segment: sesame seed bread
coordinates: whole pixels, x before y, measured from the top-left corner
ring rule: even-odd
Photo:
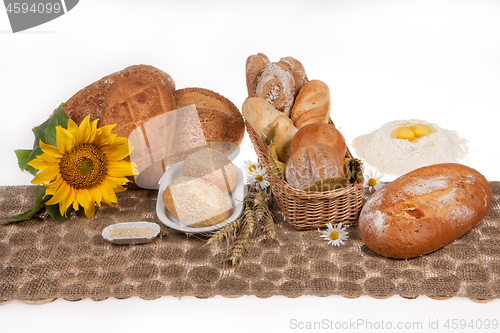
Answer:
[[[177,107],[180,108],[190,105],[195,104],[203,132],[207,142],[227,142],[232,143],[238,146],[242,143],[245,131],[244,120],[239,110],[231,101],[219,94],[210,90],[201,88],[185,88],[174,91],[174,96]],[[194,127],[192,131],[188,130],[179,131],[176,135],[176,145],[181,145],[185,147],[190,147],[190,142],[192,141],[191,132],[196,132]],[[196,124],[191,125],[196,127]]]

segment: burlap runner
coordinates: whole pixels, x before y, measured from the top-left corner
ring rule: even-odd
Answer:
[[[392,260],[377,255],[362,244],[357,233],[352,232],[345,246],[335,247],[320,239],[318,230],[297,231],[281,220],[277,225],[277,240],[257,239],[250,244],[239,265],[233,266],[229,263],[223,246],[216,248],[205,246],[206,238],[190,236],[164,226],[156,217],[155,208],[157,191],[147,190],[130,190],[119,194],[119,203],[113,208],[105,205],[97,211],[94,219],[89,220],[80,212],[63,224],[58,224],[44,213],[26,222],[0,227],[0,301],[18,300],[34,302],[57,298],[76,300],[87,298],[102,300],[109,297],[124,298],[138,296],[148,300],[164,296],[194,296],[203,298],[219,295],[230,297],[253,295],[260,297],[283,295],[287,297],[340,295],[352,298],[367,295],[377,298],[385,298],[396,295],[406,298],[415,298],[422,294],[437,299],[456,297],[466,297],[476,301],[487,301],[500,297],[500,182],[490,182],[494,195],[489,213],[471,232],[442,249],[420,258],[405,260]],[[161,233],[153,242],[141,245],[124,246],[109,244],[100,234],[107,225],[126,221],[149,221],[161,224]],[[32,186],[0,187],[0,216],[9,216],[32,208],[37,187]]]

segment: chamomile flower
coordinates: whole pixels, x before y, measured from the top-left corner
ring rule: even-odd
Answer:
[[[249,173],[247,176],[247,180],[250,184],[255,185],[263,190],[267,188],[270,185],[267,179],[267,176],[265,172],[265,169],[259,165],[257,165],[253,173]]]
[[[376,171],[375,169],[371,168],[367,170],[366,171],[364,175],[364,182],[363,187],[367,187],[367,188],[376,190],[380,189],[383,185],[381,182],[381,178],[385,177],[384,176]]]
[[[327,230],[322,232],[319,228],[318,231],[322,233],[321,234],[320,237],[323,238],[328,241],[328,244],[332,244],[335,246],[345,245],[345,242],[348,238],[348,234],[346,230],[346,227],[343,227],[342,223],[340,223],[334,227],[333,227],[331,223],[327,223]]]
[[[246,160],[244,163],[244,170],[247,170],[245,171],[251,174],[254,174],[257,168],[258,164],[250,160]]]

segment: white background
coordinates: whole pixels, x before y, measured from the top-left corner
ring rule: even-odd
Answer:
[[[31,148],[33,141],[31,128],[43,122],[57,106],[85,86],[108,74],[134,64],[149,64],[164,70],[173,77],[178,88],[199,87],[211,89],[225,96],[240,107],[246,96],[244,63],[249,55],[263,51],[273,62],[290,55],[302,62],[310,79],[320,79],[329,85],[332,96],[331,118],[344,135],[348,144],[357,136],[373,130],[392,120],[416,118],[432,122],[443,128],[455,130],[468,141],[471,154],[463,163],[475,168],[491,180],[500,180],[500,161],[497,142],[500,99],[500,1],[329,1],[325,0],[301,1],[134,1],[86,0],[60,18],[24,32],[12,34],[5,9],[0,8],[0,150],[1,161],[0,185],[30,184],[32,176],[18,170],[14,149]],[[345,321],[362,319],[381,322],[419,321],[426,332],[429,320],[443,324],[447,318],[500,319],[500,301],[478,304],[466,299],[436,301],[421,297],[416,300],[407,300],[395,297],[382,301],[364,297],[353,300],[338,297],[289,299],[278,297],[263,300],[252,297],[229,299],[218,297],[206,300],[165,297],[153,302],[140,299],[69,302],[61,300],[37,307],[14,301],[0,307],[0,331],[26,332],[35,329],[43,332],[104,330],[130,332],[151,328],[161,332],[180,330],[192,332],[202,330],[284,332],[302,330],[293,328],[292,320],[303,322],[324,320]],[[256,158],[246,136],[239,160]]]

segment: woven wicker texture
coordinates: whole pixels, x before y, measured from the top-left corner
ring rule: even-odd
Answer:
[[[438,299],[454,297],[465,297],[477,301],[486,301],[500,297],[500,182],[491,182],[493,198],[490,210],[485,218],[471,231],[448,246],[429,255],[407,260],[394,260],[378,256],[363,245],[356,232],[352,232],[345,246],[335,247],[320,239],[318,230],[299,231],[282,221],[277,221],[277,240],[255,239],[249,245],[239,265],[233,266],[227,262],[224,247],[214,248],[205,246],[206,238],[190,236],[162,226],[160,235],[151,243],[140,245],[112,245],[101,237],[102,230],[110,224],[127,221],[148,221],[160,223],[155,214],[156,190],[130,190],[118,195],[118,204],[113,208],[106,206],[97,210],[95,218],[89,220],[80,212],[63,224],[58,224],[44,213],[25,222],[0,227],[0,301],[19,300],[32,303],[44,302],[56,298],[75,300],[90,298],[97,301],[110,297],[123,298],[138,296],[148,300],[164,296],[194,296],[203,298],[218,295],[229,297],[252,295],[263,297],[282,295],[287,297],[340,295],[353,298],[365,295],[383,299],[397,294],[407,299],[425,295]],[[0,187],[0,216],[9,216],[31,208],[38,187],[33,186]],[[282,214],[276,210],[278,220]]]
[[[292,188],[286,181],[277,177],[271,172],[267,172],[268,179],[272,188],[274,197],[284,214],[286,221],[291,225],[298,230],[305,230],[325,227],[327,223],[342,223],[346,225],[356,224],[363,203],[362,199],[363,193],[362,182],[344,188],[323,192],[308,192]],[[269,163],[270,158],[264,145],[257,134],[247,121],[246,128],[257,155],[260,163],[268,170],[270,170]],[[352,158],[351,152],[347,149],[346,157]]]

